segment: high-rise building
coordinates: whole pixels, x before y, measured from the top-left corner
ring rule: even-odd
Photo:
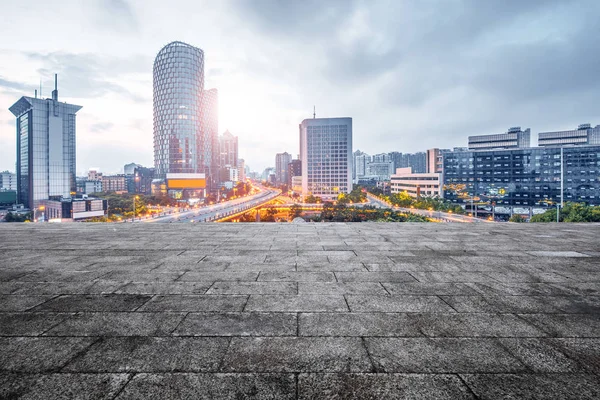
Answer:
[[[426,151],[426,173],[443,173],[443,153],[451,151],[448,149],[431,148]]]
[[[358,181],[366,176],[367,172],[367,166],[370,161],[371,157],[366,153],[362,152],[357,155],[355,151],[354,160],[354,182],[358,184]]]
[[[245,160],[243,159],[238,159],[238,168],[237,166],[238,171],[239,181],[245,182],[246,180],[246,169]]]
[[[2,171],[4,172],[0,172],[0,190],[7,190],[16,191],[17,189],[17,175],[8,171]]]
[[[300,143],[300,153],[302,165],[302,189],[304,197],[311,194],[325,198],[335,198],[341,193],[349,193],[352,189],[352,164],[353,160],[352,149],[352,118],[314,118],[305,120],[299,125]]]
[[[172,42],[160,50],[156,57],[153,68],[154,108],[154,156],[157,178],[165,179],[167,173],[205,173],[208,177],[208,181],[212,184],[218,162],[217,136],[218,124],[217,112],[218,96],[216,89],[204,90],[204,55],[202,50],[183,42]]]
[[[219,138],[220,159],[219,164],[221,168],[228,166],[231,167],[238,167],[238,137],[233,135],[227,129]]]
[[[17,172],[18,202],[24,204],[30,208],[36,208],[44,201],[49,199],[70,198],[72,192],[76,192],[76,113],[83,107],[58,101],[57,78],[55,74],[55,88],[52,94],[52,98],[46,99],[28,97],[24,96],[11,106],[10,110],[16,118],[17,132]]]
[[[530,146],[530,130],[529,128],[524,131],[521,130],[521,127],[513,127],[508,129],[507,133],[486,135],[469,136],[468,141],[468,146],[469,150],[499,149],[522,148],[526,148]]]
[[[275,161],[275,168],[276,180],[278,184],[286,184],[288,180],[288,165],[292,160],[292,155],[286,152],[282,153],[277,153]]]
[[[302,171],[302,164],[300,159],[293,159],[288,165],[288,169],[287,174],[288,172],[287,183],[290,189],[293,185],[293,177],[301,177]]]
[[[600,125],[598,125],[593,129],[590,124],[580,124],[577,130],[548,132],[541,132],[538,136],[538,146],[551,146],[574,145],[600,145]]]
[[[124,164],[124,174],[127,175],[133,175],[136,168],[141,167],[141,165],[134,163]]]

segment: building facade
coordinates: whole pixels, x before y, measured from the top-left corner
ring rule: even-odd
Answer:
[[[443,169],[443,153],[450,151],[451,150],[445,149],[434,148],[426,150],[426,173],[442,173]]]
[[[578,126],[577,130],[548,132],[541,132],[538,136],[538,145],[543,147],[548,146],[579,145],[600,145],[600,124],[593,128],[592,128],[590,124],[582,124]]]
[[[238,137],[233,135],[227,130],[219,137],[220,159],[219,164],[220,168],[227,167],[238,167]]]
[[[405,168],[398,168],[395,173],[396,174],[391,175],[390,186],[391,193],[396,193],[407,192],[412,198],[427,197],[438,197],[441,195],[440,182],[440,173],[413,173],[411,167],[407,167]]]
[[[128,192],[127,177],[123,174],[119,174],[117,175],[106,175],[102,176],[102,191],[107,192],[124,193]]]
[[[349,193],[352,189],[352,118],[314,118],[305,120],[299,125],[300,141],[300,157],[302,165],[302,180],[303,196],[312,195],[328,198],[336,198],[341,193]]]
[[[157,178],[165,179],[167,173],[204,173],[210,176],[215,175],[218,162],[217,132],[218,128],[218,94],[216,89],[204,90],[204,55],[203,50],[182,42],[172,42],[160,50],[156,57],[153,68],[154,146],[154,159]]]
[[[278,184],[287,184],[288,178],[288,166],[292,159],[292,155],[286,152],[282,153],[277,153],[275,160],[275,169],[276,179]]]
[[[288,165],[288,170],[287,183],[290,188],[293,186],[293,177],[301,177],[302,171],[302,163],[300,159],[293,159]]]
[[[524,131],[521,130],[521,127],[511,127],[506,133],[486,135],[469,136],[468,141],[468,149],[471,150],[497,149],[528,148],[530,145],[530,130],[529,128]]]
[[[104,217],[107,213],[108,205],[107,200],[95,198],[89,198],[86,196],[79,198],[73,198],[57,200],[48,200],[44,202],[45,210],[44,209],[45,218],[49,220],[63,220],[71,221],[82,220],[92,218]]]
[[[600,146],[569,146],[565,147],[543,147],[505,150],[455,151],[444,154],[444,170],[443,175],[444,197],[452,202],[465,205],[469,205],[471,196],[476,196],[484,202],[492,203],[510,212],[515,208],[537,208],[554,207],[562,201],[582,202],[592,205],[600,205]]]
[[[4,172],[0,172],[0,190],[4,190],[17,191],[17,175],[8,171],[2,171]]]
[[[16,118],[17,132],[17,182],[18,202],[23,204],[30,208],[37,208],[43,201],[53,198],[70,198],[72,193],[76,193],[76,113],[83,107],[58,101],[57,79],[55,75],[55,88],[50,99],[41,99],[29,97],[22,97],[9,108]]]

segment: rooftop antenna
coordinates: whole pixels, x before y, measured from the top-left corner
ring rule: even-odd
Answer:
[[[36,88],[35,93],[35,99],[37,99],[38,90]]]
[[[57,74],[55,74],[55,87],[53,92],[52,93],[52,98],[54,101],[58,101],[58,96],[57,79]]]
[[[313,106],[313,119],[317,118],[316,117],[316,108],[317,107]]]

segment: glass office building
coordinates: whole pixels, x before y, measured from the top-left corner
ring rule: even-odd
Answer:
[[[477,150],[501,148],[509,149],[510,148],[526,148],[530,146],[530,130],[529,128],[524,131],[522,131],[520,127],[513,127],[508,129],[507,133],[486,135],[469,136],[468,141],[468,148],[471,150]]]
[[[16,118],[17,154],[17,182],[18,202],[29,208],[36,208],[46,200],[51,199],[70,198],[72,193],[76,193],[76,113],[83,107],[58,101],[58,92],[55,79],[55,88],[50,99],[41,99],[29,97],[22,97],[9,109]]]
[[[154,156],[157,178],[165,179],[167,173],[203,173],[212,176],[218,168],[218,140],[217,136],[218,124],[217,114],[218,92],[214,89],[204,91],[204,55],[203,50],[182,42],[172,42],[160,50],[155,59],[153,70],[154,144]]]
[[[561,202],[561,176],[563,180],[563,194],[565,202],[582,202],[592,205],[600,205],[600,146],[568,146],[562,147],[544,147],[504,150],[458,151],[443,153],[443,181],[444,197],[450,201],[468,206],[471,202],[470,197],[474,196],[508,210],[516,208],[543,208],[552,207]],[[462,193],[457,193],[456,188],[462,188]]]
[[[313,195],[329,199],[337,198],[340,193],[349,193],[352,189],[352,164],[353,160],[352,147],[352,118],[314,118],[303,120],[299,127],[300,139],[300,155],[302,170],[302,188],[304,196]]]
[[[576,130],[547,132],[540,132],[538,138],[538,146],[553,146],[576,145],[600,145],[600,124],[593,128],[592,128],[590,124],[580,124]]]

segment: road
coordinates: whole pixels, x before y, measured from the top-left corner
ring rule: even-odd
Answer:
[[[412,213],[440,220],[446,222],[458,222],[467,223],[492,222],[490,221],[467,216],[438,211],[433,211],[418,209],[405,208],[393,206],[368,193],[367,197],[370,203],[378,207],[385,208],[389,208],[400,211]]]
[[[203,207],[198,209],[171,214],[155,218],[142,220],[135,222],[154,223],[178,223],[207,222],[212,221],[221,217],[258,206],[272,200],[280,195],[280,191],[267,188],[263,188],[261,192],[255,195],[243,197],[236,199]]]

